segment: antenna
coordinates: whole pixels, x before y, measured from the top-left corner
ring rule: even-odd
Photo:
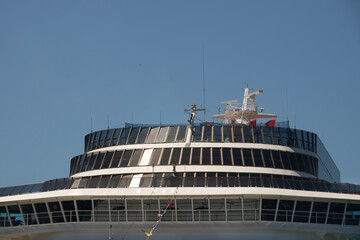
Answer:
[[[204,122],[206,122],[206,114],[205,99],[205,69],[204,54],[204,45],[203,47],[203,99],[204,115]]]

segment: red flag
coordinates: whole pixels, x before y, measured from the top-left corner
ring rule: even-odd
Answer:
[[[256,119],[252,121],[251,120],[250,125],[251,125],[255,127],[256,127]]]
[[[275,125],[275,121],[277,120],[274,119],[272,120],[271,120],[265,123],[266,128],[273,128]]]
[[[170,200],[169,207],[170,211],[172,209],[171,202]]]

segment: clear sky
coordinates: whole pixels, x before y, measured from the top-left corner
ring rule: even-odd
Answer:
[[[107,128],[109,115],[110,127],[121,127],[124,122],[159,123],[161,114],[162,123],[185,123],[187,118],[183,111],[187,104],[202,103],[202,78],[203,46],[205,50],[206,106],[208,110],[207,120],[211,120],[211,115],[216,113],[221,101],[242,99],[245,82],[255,90],[264,89],[264,94],[257,97],[257,103],[269,113],[277,113],[280,120],[289,119],[292,126],[318,133],[341,171],[342,181],[360,184],[359,130],[360,116],[360,1],[341,0],[227,1],[168,1],[71,1],[13,1],[1,0],[0,8],[0,187],[42,182],[48,180],[68,176],[71,157],[83,153],[84,137],[91,129],[98,130]]]

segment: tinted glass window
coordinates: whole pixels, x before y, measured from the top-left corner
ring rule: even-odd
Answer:
[[[143,127],[145,128],[141,128],[141,130],[139,134],[137,142],[138,144],[142,144],[145,143],[146,137],[148,133],[149,129],[148,127]]]
[[[119,129],[115,129],[115,131],[112,138],[111,143],[110,145],[113,146],[117,145],[118,139],[120,134],[122,130],[121,128]]]
[[[285,169],[290,169],[291,171],[290,161],[289,163],[288,154],[285,152],[280,152],[281,154],[281,158]]]
[[[87,171],[92,170],[93,167],[97,156],[97,153],[93,153],[89,161],[89,163],[87,167]]]
[[[251,149],[242,149],[244,158],[245,166],[254,166],[253,163],[251,151]]]
[[[237,148],[234,148],[232,149],[233,153],[234,165],[237,166],[243,166],[242,158],[241,153],[241,149]]]
[[[273,168],[273,163],[271,158],[270,151],[268,150],[262,150],[263,155],[265,164],[265,167],[268,167]]]
[[[180,155],[181,151],[181,148],[174,148],[173,151],[171,158],[171,160],[170,164],[178,164],[179,162]]]
[[[32,204],[23,204],[25,205],[21,205],[22,213],[23,211],[24,220],[26,225],[30,225],[37,224],[36,215],[35,217],[34,210]],[[2,218],[6,216],[6,214],[3,215],[0,209],[0,218]],[[4,221],[3,221],[1,226],[4,226]],[[0,223],[2,220],[3,219],[0,219]]]
[[[264,139],[266,144],[273,144],[272,139],[272,128],[265,128],[261,127],[264,135]]]
[[[224,138],[224,142],[233,142],[232,137],[232,127],[230,126],[223,126],[223,132]]]
[[[138,127],[133,127],[131,130],[130,136],[129,134],[128,144],[134,144],[136,141],[140,128]]]
[[[210,148],[203,148],[203,154],[202,165],[209,165],[211,164],[210,153]]]
[[[105,140],[103,146],[105,147],[109,146],[113,132],[114,132],[114,129],[110,129],[110,131],[109,129],[105,138]]]
[[[272,129],[274,144],[278,145],[282,145],[282,142],[279,131],[279,128],[276,127]]]
[[[341,203],[333,202],[330,205],[329,213],[328,215],[327,224],[342,224],[343,217],[345,205],[345,203]]]
[[[133,150],[125,150],[124,154],[123,155],[120,163],[120,167],[124,167],[128,166],[129,161],[131,157]]]
[[[275,199],[262,199],[262,209],[261,220],[264,221],[274,221],[275,214],[277,205],[277,200]]]
[[[168,148],[164,149],[161,159],[160,164],[161,165],[168,165],[169,160],[171,151],[171,148]]]
[[[123,153],[123,151],[116,151],[111,164],[111,168],[113,168],[118,167],[121,157]]]
[[[49,217],[47,208],[45,203],[35,203],[34,205],[37,213],[38,219],[40,224],[43,224],[50,223],[50,219]]]
[[[296,207],[294,215],[294,217],[293,221],[296,222],[302,222],[307,223],[309,218],[310,210],[311,206],[311,202],[307,201],[297,201],[296,203]]]
[[[112,157],[114,153],[115,152],[107,152],[102,166],[102,169],[107,168],[109,167]]]
[[[254,135],[254,139],[255,143],[263,143],[263,140],[261,132],[261,128],[255,127],[253,127]]]
[[[233,130],[234,134],[234,142],[243,142],[242,135],[242,128],[237,126],[234,126]]]
[[[177,214],[177,220],[180,221],[192,221],[192,203],[191,199],[178,199],[176,200]]]
[[[299,170],[304,172],[308,172],[310,171],[305,171],[305,169],[304,162],[302,157],[303,155],[301,154],[296,154],[296,158],[299,166]]]
[[[299,169],[297,160],[295,156],[295,153],[288,152],[287,154],[289,158],[289,160],[291,167],[292,170],[298,171]]]
[[[214,148],[212,149],[213,157],[213,165],[222,165],[221,159],[220,148]]]
[[[210,215],[211,221],[225,221],[225,203],[224,199],[210,199]]]
[[[279,221],[290,222],[292,218],[292,214],[294,205],[294,201],[292,200],[280,200],[278,210],[277,217],[276,221]]]
[[[152,155],[150,162],[149,166],[150,165],[157,165],[159,160],[162,149],[154,149]]]
[[[170,142],[175,142],[175,139],[178,127],[170,127],[168,134],[168,136],[166,142],[172,143]]]
[[[264,167],[264,166],[261,155],[260,149],[253,149],[254,160],[256,168],[257,167]]]
[[[222,132],[221,134],[222,130],[222,127],[220,126],[214,126],[214,142],[222,142]]]
[[[348,203],[347,206],[345,220],[345,224],[348,225],[359,225],[360,213],[360,204]]]
[[[141,200],[127,200],[127,206],[128,212],[127,210],[128,217],[128,221],[142,221],[142,213],[141,208],[142,208],[141,204]]]
[[[244,139],[246,143],[250,143],[254,142],[252,136],[252,127],[250,127],[244,126],[243,129],[244,135]]]
[[[75,210],[74,201],[70,200],[72,201],[62,201],[61,203],[64,211],[66,222],[73,222],[77,221],[76,214]]]
[[[283,167],[282,162],[280,158],[280,154],[279,151],[273,151],[271,152],[272,154],[275,166],[275,168],[280,168],[282,169]]]
[[[129,134],[130,130],[130,127],[125,127],[127,128],[124,128],[119,139],[118,145],[122,145],[126,144]]]
[[[328,203],[326,202],[314,202],[311,216],[311,223],[320,223],[324,224],[325,222],[328,205]]]
[[[134,154],[132,155],[131,160],[129,166],[137,166],[143,151],[142,149],[136,149],[135,151],[134,149]]]
[[[99,136],[101,132],[96,132],[95,131],[94,136],[91,149],[95,149],[96,148],[99,137]]]
[[[92,205],[91,200],[78,200],[76,201],[77,205],[78,213],[79,217],[79,221],[91,221],[91,215]]]
[[[98,157],[94,166],[94,169],[99,169],[102,163],[103,159],[105,155],[105,153],[103,152],[101,153],[100,153]]]
[[[58,202],[49,202],[48,204],[52,219],[53,223],[57,223],[64,222],[64,220],[60,206],[60,203]]]
[[[191,141],[201,141],[202,135],[202,126],[197,126],[192,129],[196,129],[193,131],[193,140]]]
[[[209,221],[209,214],[208,199],[193,199],[194,220],[195,221]]]
[[[236,198],[232,199],[231,198],[227,198],[226,200],[227,210],[228,211],[227,218],[228,221],[242,221],[242,203],[240,198]]]
[[[187,127],[185,126],[180,126],[179,128],[176,142],[184,142],[185,140]]]
[[[259,220],[259,209],[260,203],[259,199],[243,199],[244,213],[244,220],[247,221],[255,221]]]
[[[192,158],[191,163],[193,165],[199,165],[200,163],[200,148],[193,148],[192,154]]]
[[[211,142],[212,140],[212,126],[204,126],[204,132],[203,141],[207,142]]]
[[[233,165],[231,155],[230,148],[224,148],[222,149],[223,157],[223,164],[226,165]]]
[[[183,148],[183,150],[181,160],[181,165],[187,165],[189,164],[190,154],[190,148]]]
[[[109,130],[104,130],[106,131],[102,131],[98,142],[97,148],[101,148],[103,145],[105,137],[108,131]]]

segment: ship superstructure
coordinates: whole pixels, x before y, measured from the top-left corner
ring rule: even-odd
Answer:
[[[194,119],[198,110],[195,105],[185,111],[190,112],[189,124],[157,125],[126,124],[123,128],[109,129],[93,132],[85,136],[84,153],[71,159],[69,178],[52,180],[44,183],[4,188],[0,188],[0,239],[144,239],[148,238],[159,239],[220,239],[360,239],[360,186],[340,183],[340,172],[318,136],[314,133],[275,123],[276,115],[259,112],[255,103],[255,97],[263,91],[252,92],[246,87],[242,106],[235,101],[224,102],[227,106],[224,114],[214,115],[213,119],[222,119],[221,123],[209,122],[195,123]],[[271,119],[265,124],[257,124],[256,119]]]

